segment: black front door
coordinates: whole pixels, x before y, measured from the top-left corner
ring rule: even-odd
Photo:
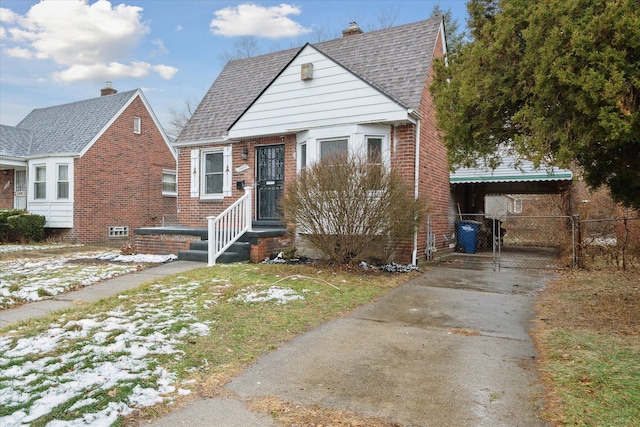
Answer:
[[[284,145],[273,145],[256,147],[257,175],[256,179],[257,207],[257,220],[267,221],[274,220],[281,220],[280,211],[278,203],[283,189],[284,181]]]

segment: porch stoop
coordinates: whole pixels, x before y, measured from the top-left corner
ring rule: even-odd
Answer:
[[[260,260],[269,255],[269,249],[278,247],[276,246],[263,244],[275,239],[280,240],[287,238],[287,232],[285,228],[281,227],[257,227],[252,230],[244,233],[237,242],[233,243],[230,247],[217,258],[216,263],[229,263]],[[203,240],[190,242],[188,250],[184,250],[178,251],[178,260],[184,260],[208,263],[208,240],[203,236]]]

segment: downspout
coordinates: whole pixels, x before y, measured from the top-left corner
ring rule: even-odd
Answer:
[[[415,117],[416,117],[416,132],[415,155],[414,187],[414,199],[417,200],[419,196],[419,166],[420,144],[421,122],[421,118],[419,114],[413,110],[409,110],[409,113]],[[417,257],[418,235],[418,229],[419,228],[415,227],[413,240],[412,263],[413,265],[417,265]]]

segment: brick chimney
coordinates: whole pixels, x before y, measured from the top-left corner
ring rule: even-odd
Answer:
[[[343,38],[348,37],[353,35],[362,34],[363,32],[360,28],[355,21],[353,21],[348,28],[342,31]]]
[[[101,96],[103,96],[115,94],[117,93],[117,90],[112,87],[112,83],[108,81],[106,83],[106,87],[101,89]]]

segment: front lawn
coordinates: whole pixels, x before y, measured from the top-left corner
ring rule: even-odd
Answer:
[[[195,396],[209,396],[219,394],[225,382],[267,352],[275,349],[295,336],[328,320],[348,314],[356,308],[377,298],[415,274],[390,274],[377,271],[355,273],[309,265],[272,265],[234,264],[198,269],[147,284],[118,296],[39,320],[32,320],[0,331],[0,425],[57,426],[67,422],[84,420],[90,424],[116,425],[155,416],[167,410],[165,405]]]

